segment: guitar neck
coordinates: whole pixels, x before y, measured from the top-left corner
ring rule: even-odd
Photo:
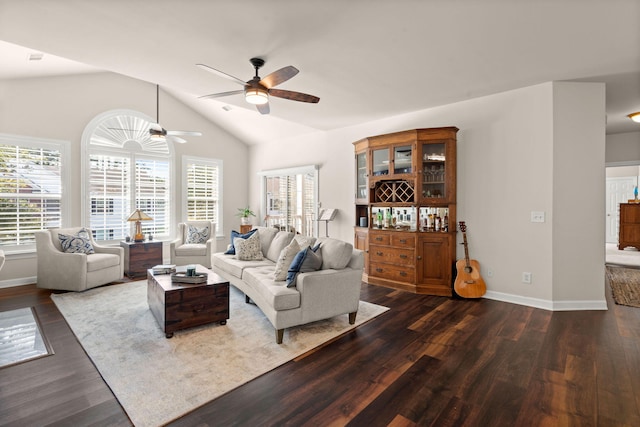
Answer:
[[[470,267],[470,261],[468,249],[468,245],[467,241],[466,232],[463,232],[463,241],[465,257],[465,261],[466,267]]]

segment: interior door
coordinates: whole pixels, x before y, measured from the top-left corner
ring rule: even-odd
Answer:
[[[606,179],[606,243],[618,243],[619,209],[619,203],[625,203],[630,199],[634,199],[634,189],[637,184],[637,177],[611,177]]]

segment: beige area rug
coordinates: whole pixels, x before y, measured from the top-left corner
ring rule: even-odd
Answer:
[[[606,273],[611,287],[614,300],[617,304],[635,307],[640,307],[640,270],[638,269],[613,266],[606,266]]]
[[[146,280],[98,288],[81,293],[52,294],[52,298],[104,379],[136,426],[156,426],[164,424],[241,385],[295,358],[385,312],[388,308],[361,301],[355,325],[349,325],[347,315],[285,330],[284,341],[281,345],[275,344],[275,333],[271,324],[256,305],[244,303],[244,295],[231,285],[230,290],[230,318],[225,326],[214,324],[174,333],[173,338],[167,340],[146,304]]]

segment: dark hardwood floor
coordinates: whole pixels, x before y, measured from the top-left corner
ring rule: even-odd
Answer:
[[[363,284],[361,299],[390,307],[390,311],[324,347],[284,365],[176,420],[172,426],[269,426],[274,425],[437,426],[640,426],[640,309],[614,305],[607,287],[608,311],[572,312],[553,312],[489,300],[465,300],[416,295]],[[0,370],[0,425],[30,426],[57,425],[127,426],[131,423],[49,298],[50,293],[30,285],[0,290],[0,311],[34,305],[55,355]]]

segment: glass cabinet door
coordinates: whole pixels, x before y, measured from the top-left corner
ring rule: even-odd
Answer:
[[[389,174],[389,148],[384,148],[382,149],[377,149],[372,151],[372,161],[373,159],[372,171],[374,176],[387,175]]]
[[[366,152],[356,154],[356,199],[365,200],[367,199],[367,169]]]
[[[434,144],[423,144],[422,149],[423,156],[422,161],[422,198],[447,198],[446,176],[447,163],[446,165],[445,143],[436,143]]]
[[[409,144],[408,146],[397,146],[393,148],[394,156],[394,174],[412,173],[412,148]]]

